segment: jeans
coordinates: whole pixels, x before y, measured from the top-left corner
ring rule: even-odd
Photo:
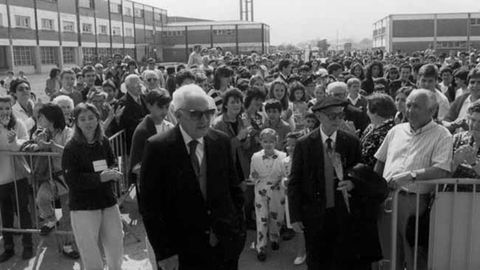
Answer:
[[[103,245],[103,248],[109,270],[121,270],[123,251],[123,229],[118,204],[108,208],[96,210],[87,210],[71,211],[71,219],[72,227],[75,238],[81,257],[83,265],[86,270],[103,270],[104,267],[99,244]]]
[[[56,181],[48,181],[42,183],[39,187],[36,198],[36,203],[39,210],[39,214],[42,219],[44,219],[44,222],[52,221],[56,222],[55,210],[54,205],[54,200],[58,198],[60,201],[62,209],[62,217],[59,221],[58,229],[62,231],[71,231],[70,208],[69,210],[68,190],[60,182]],[[59,237],[60,242],[65,245],[70,245],[75,241],[71,235],[64,235]]]
[[[16,197],[18,199],[18,206],[17,213],[19,213],[19,222],[22,229],[32,229],[32,222],[30,210],[28,206],[29,200],[29,196],[31,193],[31,188],[26,178],[25,178],[6,184],[0,185],[0,206],[2,218],[2,226],[5,228],[13,228],[14,218],[14,211],[17,207]],[[14,248],[13,234],[10,232],[3,232],[4,242],[4,250],[13,250]],[[22,243],[24,248],[32,248],[32,236],[29,232],[22,235]]]

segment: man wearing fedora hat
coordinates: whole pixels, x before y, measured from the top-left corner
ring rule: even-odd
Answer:
[[[347,255],[341,250],[345,243],[342,239],[347,232],[347,221],[349,208],[348,193],[354,189],[354,183],[349,180],[345,180],[343,176],[345,171],[358,163],[361,155],[360,142],[355,136],[339,129],[344,117],[344,108],[349,103],[345,100],[332,96],[327,96],[312,107],[313,111],[319,119],[321,123],[320,127],[298,141],[293,156],[288,194],[290,214],[292,226],[296,232],[304,232],[306,243],[308,269],[352,269]]]

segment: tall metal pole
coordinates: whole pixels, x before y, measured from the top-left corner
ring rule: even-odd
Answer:
[[[240,20],[243,21],[243,0],[239,0],[240,8]]]

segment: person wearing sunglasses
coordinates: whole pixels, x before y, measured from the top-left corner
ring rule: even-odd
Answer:
[[[340,129],[348,132],[356,136],[360,136],[363,132],[370,122],[368,116],[365,112],[358,108],[352,105],[347,103],[348,104],[344,109],[342,118],[340,122]],[[347,84],[342,82],[333,82],[328,85],[326,91],[327,96],[335,97],[344,101],[348,102],[347,96],[348,88]],[[312,109],[313,112],[313,106]]]
[[[153,90],[160,90],[160,83],[159,78],[156,72],[152,70],[145,70],[142,75],[143,77],[143,82],[145,86],[145,94],[147,94]]]
[[[140,176],[140,190],[139,205],[149,240],[153,248],[158,265],[162,269],[238,269],[238,259],[244,246],[245,236],[243,209],[243,193],[233,159],[231,141],[227,135],[210,127],[216,107],[212,98],[208,96],[202,88],[192,83],[181,87],[174,92],[172,103],[178,124],[172,129],[149,138],[145,144]]]

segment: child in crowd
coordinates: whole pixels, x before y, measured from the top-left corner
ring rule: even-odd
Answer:
[[[303,135],[307,135],[308,134],[320,126],[320,122],[317,117],[314,113],[307,113],[305,116],[304,122],[305,124],[304,129],[299,132]]]
[[[317,84],[315,87],[314,92],[314,98],[311,99],[308,103],[308,108],[310,108],[315,105],[318,101],[322,100],[326,95],[325,91],[325,87],[321,84]]]
[[[281,118],[285,121],[295,130],[295,123],[293,117],[293,112],[292,105],[288,99],[288,85],[281,80],[276,79],[270,85],[268,97],[270,99],[275,99],[279,101],[282,107]]]
[[[282,160],[282,171],[283,177],[282,182],[282,186],[287,192],[288,186],[289,178],[291,167],[292,158],[296,143],[298,139],[302,134],[298,132],[294,132],[287,134],[286,151],[288,156]],[[303,233],[297,233],[296,249],[297,253],[296,257],[294,261],[294,265],[300,265],[304,263],[306,259],[305,242]],[[286,195],[285,202],[286,220],[287,228],[292,229],[289,212],[288,198]]]
[[[266,101],[265,106],[265,110],[267,117],[263,125],[264,128],[270,128],[276,131],[278,137],[275,148],[279,150],[284,148],[285,141],[286,135],[292,130],[290,125],[281,118],[282,111],[282,107],[281,102],[275,99],[271,99]]]
[[[364,112],[366,112],[367,106],[367,102],[366,98],[361,95],[360,94],[361,81],[357,78],[350,78],[347,82],[348,91],[348,95],[347,98],[351,105],[352,105],[360,109]]]
[[[276,131],[270,128],[266,128],[261,132],[259,137],[263,150],[255,153],[251,158],[250,177],[254,182],[256,223],[257,227],[257,242],[256,247],[258,261],[265,261],[266,257],[266,249],[268,238],[271,242],[271,246],[272,250],[279,250],[280,229],[284,221],[285,207],[284,209],[285,195],[281,187],[282,171],[281,165],[283,159],[287,156],[284,152],[274,149],[278,139]]]
[[[307,112],[308,108],[306,100],[307,101],[305,88],[302,83],[296,81],[290,84],[290,100],[293,105],[293,116],[296,130],[302,130],[304,126],[304,117]]]

